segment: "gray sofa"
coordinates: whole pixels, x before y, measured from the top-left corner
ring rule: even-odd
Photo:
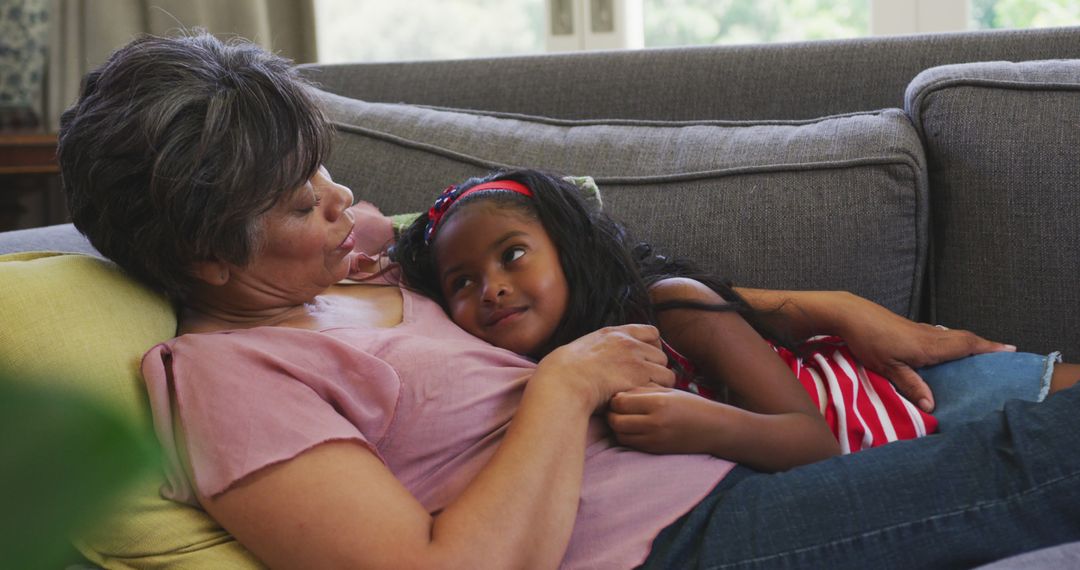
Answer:
[[[305,66],[302,73],[322,88],[320,96],[339,133],[328,167],[336,179],[389,214],[419,211],[447,184],[500,166],[534,166],[597,179],[607,210],[663,250],[690,257],[741,285],[780,288],[847,289],[908,317],[970,330],[1032,352],[1062,351],[1066,359],[1080,360],[1080,157],[1080,27],[1039,30],[984,32],[785,44],[560,54],[437,62]],[[0,234],[0,253],[29,250],[94,251],[69,225]],[[1053,560],[1077,561],[1079,547],[1057,548]]]

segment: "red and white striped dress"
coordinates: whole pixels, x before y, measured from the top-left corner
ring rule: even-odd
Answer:
[[[818,407],[840,444],[843,454],[898,440],[920,437],[937,431],[937,419],[920,410],[898,393],[889,380],[865,368],[851,353],[845,342],[837,336],[819,336],[806,340],[801,347],[800,356],[783,347],[773,346]],[[684,369],[676,382],[676,387],[716,400],[723,400],[700,382],[692,363],[665,344],[670,356]]]

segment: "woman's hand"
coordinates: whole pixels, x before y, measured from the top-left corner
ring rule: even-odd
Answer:
[[[695,394],[663,387],[640,387],[615,395],[611,400],[607,417],[608,423],[621,445],[656,454],[675,453],[711,453],[715,430],[726,405],[708,400]]]
[[[532,382],[545,378],[562,383],[580,396],[580,400],[593,411],[603,408],[616,393],[647,385],[670,386],[674,385],[674,374],[667,366],[667,357],[660,347],[659,333],[654,326],[635,324],[604,328],[584,336],[553,351],[540,361]]]
[[[965,330],[952,330],[923,323],[917,323],[898,315],[871,301],[851,294],[843,294],[837,302],[836,312],[837,334],[844,338],[854,355],[869,369],[891,380],[902,394],[926,412],[931,412],[935,406],[931,389],[913,369],[941,363],[975,354],[1015,350],[1014,346],[991,341]]]

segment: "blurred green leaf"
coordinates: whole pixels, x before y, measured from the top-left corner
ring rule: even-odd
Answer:
[[[112,497],[158,462],[159,454],[153,441],[106,407],[79,395],[63,393],[24,381],[14,382],[0,378],[0,489],[3,511],[0,515],[0,550],[5,568],[61,568],[69,562],[72,550],[68,542],[69,537],[107,511]]]

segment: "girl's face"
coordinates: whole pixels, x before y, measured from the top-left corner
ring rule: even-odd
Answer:
[[[513,209],[501,208],[488,200],[466,205],[439,227],[433,246],[439,283],[453,320],[468,332],[496,346],[525,355],[533,355],[552,337],[567,308],[569,292],[556,247],[540,223]]]

